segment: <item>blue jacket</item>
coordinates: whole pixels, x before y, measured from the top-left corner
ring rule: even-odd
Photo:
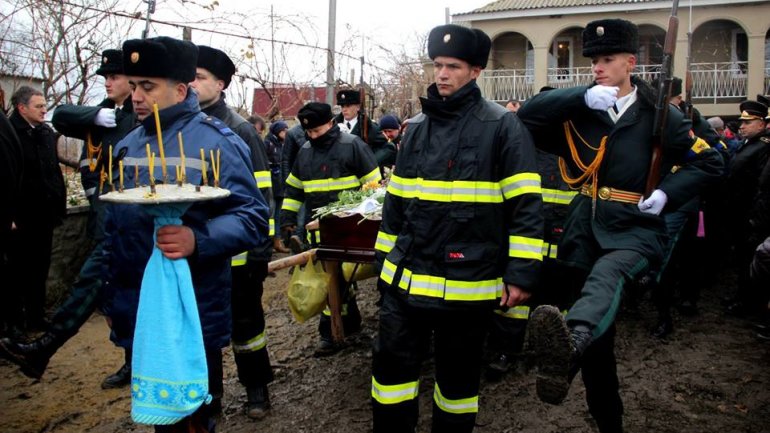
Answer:
[[[182,216],[183,224],[191,228],[195,234],[196,250],[188,259],[196,294],[204,341],[206,348],[220,348],[229,344],[231,325],[230,293],[231,287],[230,259],[233,255],[252,248],[265,241],[268,233],[268,208],[254,181],[250,152],[245,143],[219,120],[200,113],[196,94],[189,90],[186,101],[160,111],[169,183],[176,181],[174,166],[181,163],[177,133],[181,131],[185,149],[187,183],[199,184],[202,179],[200,153],[202,147],[210,163],[209,151],[221,150],[220,186],[230,190],[231,195],[219,200],[196,203]],[[105,246],[107,272],[105,313],[112,318],[113,325],[111,338],[118,346],[131,347],[142,277],[153,248],[153,220],[139,205],[109,204],[104,225],[107,235]],[[148,162],[145,147],[146,142],[156,154],[154,175],[159,181],[162,177],[154,117],[150,116],[116,145],[113,157],[124,161],[124,186],[134,187],[135,170],[138,165],[140,184],[149,185]],[[214,179],[211,167],[207,165],[209,183]],[[112,177],[117,182],[119,173],[115,170]]]

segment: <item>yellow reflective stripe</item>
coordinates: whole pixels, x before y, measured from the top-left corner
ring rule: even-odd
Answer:
[[[440,390],[438,383],[436,383],[434,387],[434,401],[439,409],[445,412],[454,414],[477,413],[478,411],[478,402],[479,398],[478,395],[472,397],[461,399],[449,399],[443,396]]]
[[[315,243],[320,244],[321,240],[321,237],[320,230],[308,230],[306,233],[306,239],[308,243]]]
[[[290,174],[286,180],[286,183],[291,186],[298,189],[304,189],[303,182],[299,179],[292,173],[290,173]]]
[[[237,353],[242,353],[255,352],[266,347],[266,335],[264,331],[252,339],[244,342],[239,342],[233,341],[232,344],[233,351]]]
[[[275,219],[273,218],[269,218],[269,236],[274,236],[276,231],[276,226]]]
[[[284,199],[281,210],[286,210],[295,212],[299,212],[301,206],[302,206],[303,202],[292,199],[288,197]]]
[[[531,193],[541,194],[541,179],[539,173],[523,172],[506,178],[500,181],[500,186],[503,196],[507,200],[522,194]]]
[[[231,262],[231,266],[241,266],[246,264],[247,254],[247,252],[244,252],[232,257]]]
[[[542,188],[542,198],[544,203],[548,203],[568,205],[571,201],[577,194],[577,191],[567,191],[556,189]]]
[[[341,305],[341,316],[347,316],[348,314],[348,306],[346,303]],[[331,311],[327,305],[323,311],[323,315],[327,316],[331,316]]]
[[[271,188],[272,186],[271,174],[270,171],[256,171],[254,173],[253,172],[257,187],[261,189],[266,188]]]
[[[398,286],[404,290],[408,290],[410,295],[440,298],[455,301],[479,301],[494,300],[502,296],[503,283],[502,278],[490,280],[473,281],[449,280],[444,277],[420,274],[413,274],[411,270],[404,268]]]
[[[356,188],[360,186],[359,180],[354,176],[349,176],[345,177],[303,181],[305,193],[324,192],[342,190]]]
[[[381,270],[380,278],[387,283],[392,284],[397,269],[396,265],[386,259],[385,258],[383,265],[382,272]]]
[[[543,243],[542,252],[542,256],[545,257],[553,258],[553,259],[557,258],[558,250],[558,245],[556,244],[550,244],[545,242]]]
[[[402,384],[386,385],[380,384],[373,376],[372,378],[371,396],[374,400],[383,405],[390,405],[405,402],[417,398],[419,390],[419,381],[408,382]]]
[[[376,167],[376,168],[361,178],[360,177],[360,182],[361,184],[365,184],[370,182],[375,181],[379,182],[382,179],[379,167]]]
[[[509,257],[516,258],[531,259],[542,260],[543,240],[518,236],[509,236]]]
[[[529,306],[517,306],[515,307],[509,308],[505,311],[503,311],[495,308],[494,312],[499,315],[510,319],[527,320],[529,316],[530,310]]]
[[[503,199],[499,183],[495,182],[473,181],[450,181],[428,180],[421,178],[403,178],[392,174],[387,190],[388,193],[407,199],[416,199],[429,201],[446,202],[491,203],[502,203]]]
[[[385,253],[389,253],[394,247],[397,239],[397,235],[391,235],[386,233],[382,231],[379,231],[374,248]]]

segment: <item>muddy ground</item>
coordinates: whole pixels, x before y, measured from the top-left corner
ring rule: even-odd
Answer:
[[[700,315],[693,318],[676,316],[676,332],[664,342],[648,336],[655,314],[647,301],[637,309],[625,308],[618,321],[617,352],[622,395],[626,409],[625,426],[628,433],[657,432],[695,433],[718,432],[770,432],[770,344],[756,340],[747,320],[723,316],[718,300],[723,291],[730,291],[724,278],[705,291]],[[245,416],[242,409],[246,397],[238,381],[230,349],[225,351],[225,389],[223,417],[217,432],[271,432],[276,433],[325,432],[354,433],[371,431],[370,388],[371,343],[376,329],[376,293],[372,279],[361,285],[359,300],[364,317],[364,331],[348,340],[349,345],[336,356],[318,359],[311,356],[317,340],[316,319],[300,325],[293,320],[286,306],[285,291],[288,279],[286,270],[267,280],[264,302],[267,312],[269,349],[277,377],[270,387],[273,409],[269,417],[256,423]],[[73,433],[152,432],[150,427],[133,424],[130,419],[130,395],[128,389],[101,390],[100,381],[119,367],[123,354],[110,344],[104,318],[95,315],[52,359],[48,370],[40,382],[27,379],[14,367],[0,361],[0,433],[56,432]],[[596,431],[584,404],[585,391],[580,380],[575,382],[563,406],[548,406],[538,401],[534,391],[534,375],[525,365],[496,384],[483,381],[477,433],[533,432],[544,433],[568,432],[577,433]],[[431,367],[427,365],[422,383],[420,432],[428,432],[432,390]]]

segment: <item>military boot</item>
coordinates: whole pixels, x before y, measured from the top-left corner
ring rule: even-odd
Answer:
[[[570,329],[558,308],[552,306],[544,305],[537,307],[530,317],[529,328],[529,344],[533,351],[538,371],[536,382],[536,391],[541,401],[554,405],[561,404],[566,397],[571,383],[580,368],[580,358],[592,340],[592,333],[586,326],[580,325]]]
[[[246,408],[247,416],[252,419],[262,419],[269,413],[270,405],[268,389],[266,385],[255,387],[249,387],[246,389],[247,397],[247,406]]]
[[[105,378],[101,384],[102,389],[109,389],[120,388],[129,385],[131,381],[131,350],[125,349],[124,356],[125,362],[117,372]]]
[[[40,379],[45,371],[50,359],[56,351],[61,345],[60,339],[53,333],[48,332],[29,343],[22,343],[18,341],[7,338],[0,339],[0,357],[9,361],[19,366],[22,372],[27,376],[34,379]]]

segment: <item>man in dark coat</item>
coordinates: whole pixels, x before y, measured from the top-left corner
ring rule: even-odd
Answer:
[[[761,295],[752,289],[748,271],[752,258],[757,247],[762,240],[752,236],[750,220],[759,189],[760,175],[770,159],[770,132],[767,127],[768,106],[758,101],[744,101],[740,106],[740,134],[743,140],[730,162],[728,176],[724,186],[724,198],[725,220],[729,222],[729,238],[736,254],[736,260],[738,267],[738,288],[733,302],[726,307],[728,313],[740,316],[763,311],[764,307]]]
[[[84,191],[90,203],[88,233],[94,245],[67,297],[57,310],[46,333],[29,343],[0,339],[0,355],[21,366],[22,372],[33,378],[40,378],[44,372],[50,359],[63,344],[76,334],[97,307],[104,265],[102,248],[104,203],[98,199],[101,173],[106,172],[106,157],[111,146],[115,146],[135,125],[136,119],[132,109],[128,79],[123,73],[121,51],[111,49],[103,51],[101,65],[95,72],[105,78],[106,99],[96,106],[84,106],[65,104],[56,108],[52,120],[54,127],[63,135],[80,139],[84,142],[78,166]],[[130,382],[130,364],[131,354],[127,351],[124,357],[125,361],[117,372],[107,377],[102,383],[102,388],[113,388],[125,386]]]
[[[379,125],[371,120],[367,114],[361,110],[362,105],[361,92],[355,90],[349,89],[347,90],[341,90],[336,94],[337,103],[341,108],[341,113],[335,117],[335,121],[344,126],[346,132],[359,137],[370,146],[375,156],[378,156],[378,165],[382,167],[391,159],[394,157],[395,147],[388,143],[387,139],[382,134]]]
[[[283,146],[287,136],[288,126],[284,121],[279,120],[274,122],[270,125],[268,134],[265,138],[265,142],[271,175],[273,194],[273,200],[270,204],[273,209],[273,217],[275,221],[280,221],[280,212],[285,194],[284,178],[281,176],[282,170],[282,160]],[[286,253],[291,252],[283,243],[280,231],[277,231],[274,235],[273,248],[276,252]]]
[[[21,182],[23,171],[23,155],[21,145],[14,129],[5,114],[0,109],[0,185],[4,185],[6,190],[4,204],[0,210],[0,281],[7,281],[6,264],[6,255],[10,239],[12,223],[15,217],[20,196]],[[4,303],[2,310],[2,328],[5,332],[6,322],[5,318],[9,316],[5,309],[10,303]]]
[[[50,263],[53,229],[61,224],[66,210],[66,195],[65,186],[57,155],[55,133],[45,122],[46,102],[42,92],[23,85],[13,95],[11,100],[14,111],[9,118],[22,145],[24,174],[21,185],[21,195],[14,221],[15,228],[12,232],[8,251],[9,281],[5,285],[4,302],[8,305],[10,316],[6,319],[14,327],[30,330],[43,330],[47,327],[44,319],[46,284]]]
[[[665,137],[660,174],[670,173],[674,165],[682,166],[674,173],[654,180],[655,189],[644,196],[651,161],[654,106],[651,87],[631,74],[635,66],[638,47],[638,28],[626,20],[610,19],[590,22],[583,32],[583,55],[592,59],[595,82],[591,85],[542,92],[529,99],[517,113],[532,133],[538,146],[561,157],[562,176],[571,187],[581,191],[571,203],[557,257],[581,294],[564,318],[557,307],[539,306],[530,317],[530,342],[538,362],[537,393],[541,400],[553,404],[560,404],[566,396],[572,379],[581,367],[589,410],[603,433],[622,431],[622,409],[614,355],[614,321],[625,284],[647,270],[650,264],[660,262],[667,237],[663,213],[676,209],[719,178],[723,165],[720,155],[701,139],[690,135],[691,122],[678,110],[669,106],[663,133]]]
[[[266,339],[264,313],[262,305],[263,283],[267,275],[267,265],[272,254],[272,241],[266,238],[259,246],[232,258],[232,304],[233,322],[232,345],[240,382],[247,389],[247,415],[257,420],[266,416],[270,406],[267,384],[274,380],[266,345]],[[220,119],[249,146],[256,184],[265,200],[269,202],[272,194],[271,176],[265,146],[255,127],[226,105],[224,91],[229,85],[236,69],[231,59],[223,51],[200,44],[195,80],[190,85],[197,92],[202,112]],[[274,220],[270,218],[270,234],[272,238],[275,225]]]
[[[284,188],[286,188],[286,181],[293,168],[300,148],[307,141],[307,137],[301,124],[298,124],[287,130],[282,151],[281,164],[281,176],[284,182]],[[303,224],[299,224],[295,229],[290,232],[282,232],[290,247],[293,254],[298,254],[306,247],[306,232]],[[297,217],[297,221],[304,221],[307,210],[304,204],[299,209]]]

